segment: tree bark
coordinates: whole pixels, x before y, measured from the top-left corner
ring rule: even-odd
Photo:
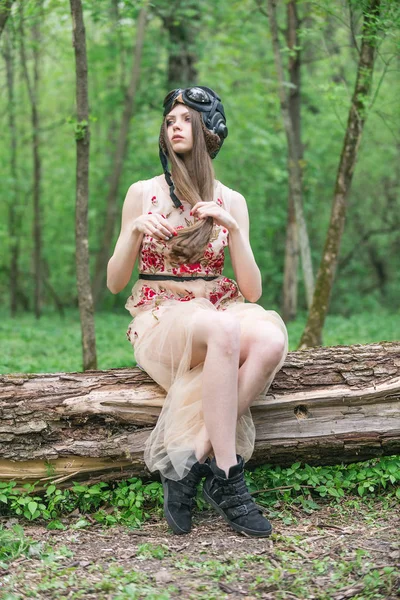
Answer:
[[[17,132],[15,114],[14,75],[15,74],[14,63],[14,46],[15,42],[13,34],[13,29],[6,31],[4,44],[2,53],[5,61],[6,69],[8,104],[8,119],[11,142],[10,155],[11,195],[8,204],[9,242],[10,257],[9,262],[10,266],[9,277],[10,305],[10,311],[11,317],[15,317],[18,303],[17,292],[19,285],[19,268],[18,264],[20,244],[20,237],[21,215],[18,180],[17,157]]]
[[[134,112],[136,95],[139,86],[142,54],[146,24],[148,3],[146,2],[141,9],[138,20],[135,49],[132,59],[132,67],[129,88],[126,96],[123,114],[121,120],[119,136],[117,141],[107,200],[106,214],[103,229],[103,234],[100,245],[100,249],[97,255],[93,287],[93,294],[96,304],[100,301],[105,288],[106,269],[114,234],[118,205],[118,189],[128,145],[129,129],[129,125]]]
[[[136,475],[148,475],[143,460],[144,444],[156,422],[166,393],[137,367],[98,372],[0,376],[0,480],[63,481],[94,478],[115,479]],[[250,465],[270,463],[284,465],[299,461],[311,464],[331,464],[361,460],[400,452],[400,342],[391,343],[384,342],[367,345],[328,347],[290,353],[267,394],[258,396],[251,409],[256,427],[256,446]]]
[[[307,307],[311,307],[314,289],[314,282],[310,247],[306,224],[303,210],[301,174],[299,148],[298,141],[295,134],[295,128],[296,124],[292,121],[292,115],[289,110],[289,103],[288,96],[285,89],[285,79],[278,34],[278,29],[276,15],[276,0],[267,0],[267,5],[268,17],[271,35],[278,81],[278,90],[282,115],[288,146],[288,160],[289,194],[293,201],[298,231],[298,236],[304,281],[306,293]]]
[[[39,130],[40,121],[38,107],[39,75],[40,53],[42,44],[41,43],[40,27],[43,16],[43,0],[39,0],[37,4],[37,13],[34,17],[34,22],[32,26],[33,52],[33,78],[31,82],[28,70],[27,59],[25,50],[24,31],[24,2],[21,0],[19,7],[20,35],[20,48],[22,65],[31,105],[32,139],[33,166],[34,170],[33,185],[33,243],[34,247],[33,258],[34,286],[34,310],[36,318],[39,319],[41,315],[41,299],[42,291],[41,287],[42,237],[42,210],[40,201],[41,187],[41,159],[39,149],[40,145]]]
[[[46,260],[43,260],[42,269],[43,285],[48,291],[54,302],[56,310],[57,310],[61,318],[65,317],[64,307],[61,299],[57,292],[50,282],[50,271],[48,263]]]
[[[173,14],[164,19],[164,25],[168,32],[171,50],[170,48],[168,59],[168,79],[167,86],[168,90],[180,87],[188,87],[197,83],[197,79],[198,75],[196,65],[197,57],[191,48],[198,29],[194,27],[194,23],[199,22],[196,18],[189,21],[183,18],[177,22]]]
[[[364,15],[361,46],[355,86],[348,118],[347,126],[337,175],[330,222],[324,249],[318,273],[312,305],[308,316],[308,320],[300,341],[299,348],[316,346],[321,344],[323,326],[328,311],[331,293],[338,259],[341,240],[344,228],[348,198],[364,125],[366,119],[367,101],[371,91],[375,54],[376,36],[379,26],[380,0],[369,0],[368,5],[364,10]]]
[[[197,58],[195,47],[195,42],[201,27],[201,8],[199,3],[195,0],[176,0],[172,3],[164,3],[164,7],[159,3],[152,3],[151,9],[161,20],[169,38],[167,50],[168,54],[167,77],[166,85],[168,91],[177,88],[185,88],[198,83],[198,74],[196,66]],[[188,10],[190,14],[188,18]]]
[[[295,319],[297,312],[298,286],[298,271],[299,251],[297,226],[293,199],[289,192],[288,203],[288,208],[286,232],[283,287],[281,311],[283,320],[287,323]]]
[[[14,0],[0,0],[0,38],[10,14],[12,6]]]
[[[95,369],[97,364],[95,335],[94,308],[90,282],[88,230],[89,161],[90,134],[89,127],[87,59],[85,29],[83,19],[81,0],[70,0],[73,29],[73,44],[75,52],[77,121],[75,134],[77,151],[76,176],[76,210],[75,219],[77,288],[81,327],[84,370]]]
[[[290,50],[288,61],[288,69],[290,85],[288,96],[288,108],[298,160],[301,161],[303,154],[301,138],[301,57],[298,30],[300,25],[297,11],[296,0],[290,0],[287,5],[287,45]],[[298,272],[299,248],[294,200],[291,187],[289,188],[288,201],[288,212],[286,234],[283,289],[282,300],[282,316],[285,322],[295,320],[297,313],[298,289]],[[300,178],[302,173],[300,168]],[[300,184],[302,190],[302,180]]]

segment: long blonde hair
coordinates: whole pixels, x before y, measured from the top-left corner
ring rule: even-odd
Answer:
[[[187,107],[191,117],[193,140],[193,146],[191,156],[191,172],[189,173],[184,161],[179,154],[175,153],[169,140],[167,130],[166,117],[164,120],[161,129],[160,141],[167,151],[168,156],[171,166],[171,171],[175,192],[180,199],[186,201],[192,206],[201,201],[213,201],[215,176],[212,161],[207,151],[201,115],[194,109]],[[192,226],[178,229],[178,233],[170,247],[170,258],[179,264],[199,262],[204,253],[204,248],[208,244],[213,227],[213,218],[208,216],[205,220],[201,220]]]

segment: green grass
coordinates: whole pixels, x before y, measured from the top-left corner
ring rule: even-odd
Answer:
[[[81,355],[80,324],[78,311],[68,310],[64,319],[53,313],[47,313],[38,322],[31,313],[20,314],[17,319],[10,319],[5,311],[1,314],[0,337],[0,373],[21,372],[39,372],[78,371],[82,370]],[[324,345],[352,344],[396,340],[400,340],[400,317],[382,309],[378,312],[356,314],[348,318],[337,315],[327,316],[324,332]],[[135,364],[132,348],[125,335],[131,317],[125,310],[120,313],[106,312],[96,314],[96,330],[98,361],[98,369],[104,369],[131,366]],[[306,322],[306,315],[302,314],[295,322],[289,323],[288,328],[290,344],[290,350],[295,350]]]
[[[79,315],[78,311],[68,310],[64,319],[54,313],[44,314],[38,322],[31,313],[20,314],[17,319],[11,319],[5,314],[1,314],[0,337],[0,373],[19,372],[70,372],[82,370],[81,336]],[[131,318],[128,312],[124,311],[120,315],[111,312],[96,314],[96,333],[98,368],[103,369],[131,366],[135,364],[132,346],[126,338],[126,332]]]

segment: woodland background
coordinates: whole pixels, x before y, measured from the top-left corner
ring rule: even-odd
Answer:
[[[246,196],[250,215],[252,247],[263,277],[262,306],[281,310],[288,207],[287,143],[282,117],[266,4],[254,0],[152,1],[87,0],[82,4],[87,46],[90,147],[88,212],[91,280],[97,282],[95,313],[114,323],[112,314],[129,316],[123,307],[131,286],[114,297],[105,287],[105,269],[117,238],[122,204],[127,190],[132,182],[159,174],[158,143],[162,101],[168,90],[197,83],[211,87],[220,94],[226,111],[229,136],[214,163],[217,178]],[[70,5],[58,0],[3,2],[12,6],[0,40],[0,111],[1,133],[0,158],[0,295],[3,327],[15,334],[26,315],[52,317],[61,329],[59,314],[78,315],[75,257],[76,141],[79,136],[76,113],[76,80]],[[382,319],[392,322],[393,335],[399,337],[400,203],[400,31],[397,1],[382,3],[381,26],[366,120],[348,200],[347,216],[329,312],[350,321],[365,312],[373,323]],[[336,177],[357,70],[365,0],[304,1],[276,3],[282,59],[286,70],[292,57],[301,61],[301,166],[303,201],[314,272],[318,269],[329,220]],[[299,17],[297,45],[291,50],[286,43],[288,4],[295,4]],[[298,267],[298,303],[291,320],[307,312],[302,272]],[[234,276],[227,257],[226,276]]]
[[[0,0],[0,373],[55,371],[60,375],[1,376],[0,589],[5,600],[39,597],[224,600],[240,594],[250,598],[345,600],[393,600],[398,597],[400,462],[398,456],[378,456],[398,451],[399,343],[343,348],[316,348],[291,355],[278,377],[287,387],[286,416],[273,400],[281,423],[280,442],[296,456],[290,468],[265,464],[246,476],[249,489],[274,525],[273,539],[248,540],[233,534],[208,512],[198,495],[193,531],[184,543],[169,534],[162,517],[163,495],[161,483],[125,476],[119,458],[134,468],[143,453],[130,435],[147,434],[142,410],[137,421],[126,419],[130,396],[147,393],[140,370],[107,371],[133,364],[132,348],[124,336],[131,316],[123,309],[130,287],[114,297],[105,286],[105,270],[117,236],[123,199],[132,182],[159,174],[158,143],[163,98],[170,89],[195,84],[210,86],[222,96],[230,134],[215,162],[216,177],[246,196],[250,213],[252,246],[263,277],[262,306],[279,310],[287,322],[291,349],[295,349],[310,320],[299,247],[289,244],[290,193],[300,189],[315,278],[322,263],[343,149],[352,157],[340,182],[344,187],[345,225],[337,258],[325,271],[335,274],[321,340],[325,346],[400,339],[399,299],[400,241],[400,0],[84,0]],[[363,456],[368,462],[333,466],[303,466],[304,439],[284,437],[294,430],[309,436],[311,462],[320,449],[331,463]],[[288,314],[284,284],[288,254],[296,266]],[[83,367],[107,369],[106,373],[63,374]],[[295,390],[304,389],[316,411],[296,399]],[[153,392],[145,401],[153,420],[156,410]],[[360,59],[375,54],[374,65],[360,69]],[[288,113],[296,149],[288,150]],[[29,466],[33,482],[16,487],[16,479],[26,481]],[[267,412],[264,430],[276,435]],[[374,52],[363,56],[365,41]],[[347,119],[354,105],[352,128]],[[227,276],[234,276],[227,257]],[[89,235],[86,243],[86,210]]]

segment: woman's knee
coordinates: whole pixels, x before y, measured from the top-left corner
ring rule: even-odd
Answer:
[[[217,346],[220,353],[230,355],[240,352],[240,325],[231,315],[216,313],[207,314],[207,319],[196,318],[194,324],[193,335],[191,369],[204,361],[210,346]]]
[[[283,332],[276,326],[268,324],[260,324],[252,339],[251,345],[251,351],[256,354],[265,366],[275,366],[280,363],[286,351],[286,338]]]
[[[210,344],[219,346],[221,350],[229,354],[238,353],[240,349],[240,339],[241,331],[239,321],[232,316],[226,313],[214,313],[207,323],[208,347]]]

